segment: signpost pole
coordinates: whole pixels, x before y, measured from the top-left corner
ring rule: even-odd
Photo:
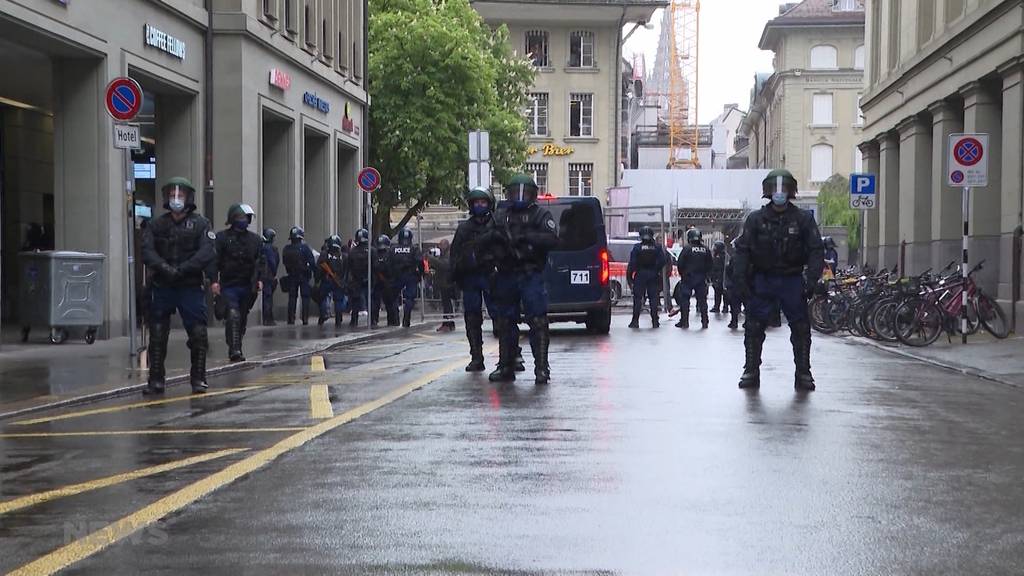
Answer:
[[[860,211],[861,247],[861,271],[862,273],[867,264],[867,211],[863,209]]]
[[[135,186],[133,169],[130,149],[124,149],[124,162],[127,205],[127,229],[126,244],[127,284],[129,323],[128,329],[129,339],[130,358],[134,360],[138,353],[136,342],[136,304],[134,243],[135,209],[134,190]]]
[[[372,230],[373,220],[372,195],[372,191],[366,191],[367,221],[367,229],[371,238],[368,246],[367,275],[367,289],[365,306],[367,315],[367,325],[372,324],[371,319],[372,291],[373,278],[372,271],[372,261],[375,256],[373,252],[373,234]]]
[[[969,229],[969,199],[971,187],[966,185],[962,190],[963,237],[962,240],[962,273],[966,281],[969,259],[968,251]],[[961,295],[961,323],[962,343],[967,344],[968,318],[968,292],[965,285]]]

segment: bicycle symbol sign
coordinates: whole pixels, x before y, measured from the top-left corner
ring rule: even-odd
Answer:
[[[987,186],[988,166],[988,156],[987,151],[989,134],[950,134],[948,144],[947,185],[955,187],[982,187]]]

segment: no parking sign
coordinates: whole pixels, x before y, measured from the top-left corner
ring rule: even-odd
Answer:
[[[949,138],[948,167],[947,174],[948,185],[955,187],[985,187],[988,183],[988,134],[951,134]]]

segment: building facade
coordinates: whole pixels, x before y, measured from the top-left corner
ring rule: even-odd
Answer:
[[[0,205],[2,278],[0,292],[4,322],[16,321],[18,305],[17,253],[25,247],[28,228],[45,230],[33,246],[106,254],[106,321],[100,337],[127,333],[129,293],[142,294],[138,246],[145,219],[163,212],[159,187],[170,176],[184,176],[196,183],[198,208],[220,228],[229,204],[246,201],[258,212],[256,226],[270,225],[285,233],[294,224],[304,224],[312,234],[327,236],[329,230],[351,230],[360,221],[360,196],[355,193],[354,176],[360,164],[366,98],[362,76],[365,42],[362,3],[349,0],[0,0],[0,74],[9,81],[0,82]],[[133,123],[140,125],[143,146],[128,157],[112,146],[113,121],[104,109],[105,86],[117,76],[130,76],[142,86],[145,104]],[[127,284],[129,229],[135,244],[136,285]],[[130,227],[127,182],[133,181],[136,217]]]
[[[759,45],[760,49],[774,51],[773,74],[756,76],[749,111],[740,128],[740,134],[748,144],[748,164],[750,168],[767,168],[786,167],[796,176],[802,199],[801,203],[813,209],[820,186],[836,173],[847,175],[860,169],[861,156],[856,148],[861,139],[862,119],[858,105],[863,90],[864,48],[864,3],[860,0],[805,0],[780,6],[780,15],[766,24]]]
[[[528,122],[529,154],[525,170],[534,176],[543,193],[559,196],[595,196],[606,202],[606,189],[617,185],[622,161],[620,149],[616,144],[620,137],[622,27],[628,23],[647,21],[656,9],[666,4],[665,0],[628,0],[624,2],[600,1],[586,4],[536,0],[489,0],[473,2],[473,6],[490,25],[506,24],[514,51],[532,59],[537,73],[526,113]]]
[[[947,186],[947,141],[951,133],[974,132],[989,134],[989,186],[973,190],[968,208],[971,260],[987,262],[977,277],[982,287],[1005,303],[1019,301],[1020,275],[1015,273],[1015,241],[1019,244],[1024,202],[1022,113],[1024,109],[1024,6],[1021,1],[973,0],[875,0],[869,3],[867,19],[868,59],[867,88],[863,103],[866,121],[862,149],[866,171],[879,175],[879,209],[868,212],[866,242],[869,263],[881,266],[900,265],[907,273],[942,267],[961,256],[963,210],[960,189]]]

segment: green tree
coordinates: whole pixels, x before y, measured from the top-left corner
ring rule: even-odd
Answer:
[[[466,188],[468,156],[467,132],[477,129],[490,131],[491,164],[499,181],[524,163],[526,156],[526,125],[523,113],[527,90],[533,80],[533,70],[527,60],[514,56],[507,42],[508,30],[503,26],[492,32],[466,0],[370,0],[369,69],[371,104],[369,114],[370,141],[369,160],[382,174],[382,188],[374,194],[374,234],[395,232],[431,202],[459,203]],[[392,229],[389,214],[396,207],[406,207],[406,213]]]
[[[859,247],[861,230],[860,211],[849,207],[849,180],[844,176],[837,174],[829,178],[820,189],[818,197],[819,217],[821,224],[827,226],[845,226],[848,232],[848,244],[853,247]]]

